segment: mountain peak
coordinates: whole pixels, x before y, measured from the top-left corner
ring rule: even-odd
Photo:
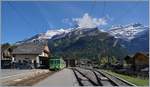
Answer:
[[[42,33],[37,34],[30,38],[25,39],[21,41],[15,42],[18,44],[31,42],[38,41],[42,41],[50,39],[52,39],[54,36],[59,35],[65,34],[71,31],[71,29],[52,29],[54,30],[51,29],[49,30],[46,31],[48,32]]]
[[[116,38],[125,39],[123,40],[129,41],[133,39],[138,36],[139,36],[144,33],[144,31],[149,29],[150,28],[146,27],[139,23],[133,23],[131,24],[125,25],[121,25],[110,28],[110,30],[106,31],[101,31],[104,29],[98,29],[97,27],[93,28],[75,28],[61,29],[63,28],[59,29],[52,29],[45,31],[47,32],[37,34],[30,38],[25,39],[21,41],[16,42],[19,43],[24,43],[28,42],[41,41],[53,39],[54,41],[54,39],[58,39],[62,38],[66,36],[70,37],[71,36],[76,36],[81,37],[89,35],[96,35],[97,33],[97,31],[109,33],[110,35],[115,37]]]
[[[143,31],[147,30],[147,27],[146,27],[139,23],[133,23],[135,24],[124,25],[126,26],[113,27],[107,32],[111,33],[109,34],[115,37],[116,38],[125,39],[123,40],[129,41],[133,39],[137,36],[141,34],[143,33],[141,32],[145,32]]]
[[[141,27],[143,25],[140,23],[135,23],[131,25],[134,27]]]
[[[71,29],[59,29],[57,30],[48,30],[45,34],[45,36],[48,38],[46,39],[51,39],[53,36],[62,34],[70,32]]]

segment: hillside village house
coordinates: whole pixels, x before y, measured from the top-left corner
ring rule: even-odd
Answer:
[[[137,70],[141,70],[145,68],[149,67],[149,55],[147,54],[140,53],[136,53],[134,57],[133,56],[135,67],[136,65],[136,70],[139,71]]]
[[[147,52],[147,54],[141,53],[137,53],[134,55],[130,56],[126,56],[125,59],[129,66],[135,70],[133,71],[140,71],[145,68],[148,68],[149,66],[149,56]]]
[[[47,45],[43,44],[31,43],[25,43],[27,44],[22,44],[18,46],[16,46],[18,47],[14,49],[12,53],[14,57],[16,65],[16,68],[37,68],[48,67],[48,59],[51,54],[50,55],[50,51]]]

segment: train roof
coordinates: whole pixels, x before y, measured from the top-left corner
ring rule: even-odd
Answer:
[[[50,59],[62,59],[62,57],[57,56],[54,56],[50,57]]]

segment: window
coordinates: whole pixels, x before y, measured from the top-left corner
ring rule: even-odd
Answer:
[[[52,65],[53,64],[53,60],[50,60],[50,64]]]
[[[19,63],[21,63],[21,60],[18,60]]]
[[[59,64],[60,62],[60,60],[56,60],[56,64]]]

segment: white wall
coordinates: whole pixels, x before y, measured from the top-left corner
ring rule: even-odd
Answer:
[[[39,55],[17,55],[16,54],[15,59],[17,63],[20,59],[22,63],[23,61],[24,60],[28,60],[25,58],[27,58],[32,61],[32,60],[36,60],[36,57]]]

